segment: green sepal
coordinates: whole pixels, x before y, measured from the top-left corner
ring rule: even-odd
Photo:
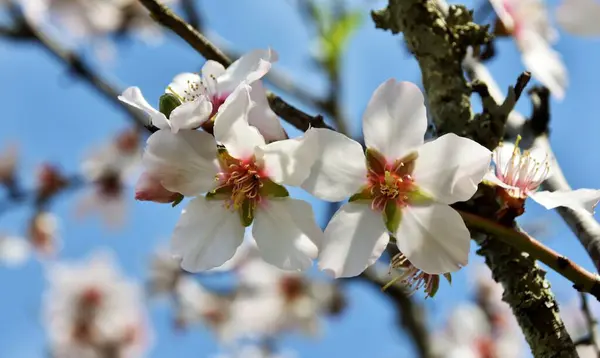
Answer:
[[[231,196],[232,192],[232,187],[230,186],[220,186],[222,187],[218,187],[211,191],[206,194],[206,199],[211,200],[222,200],[227,198]]]
[[[435,278],[433,278],[431,284],[431,289],[426,291],[427,295],[426,298],[432,298],[435,296],[439,289],[439,279]]]
[[[182,104],[181,100],[176,96],[173,94],[169,93],[165,93],[160,97],[159,102],[159,111],[164,114],[167,118],[169,118],[172,111],[180,105]]]
[[[426,205],[431,204],[434,200],[434,198],[430,195],[418,188],[415,188],[414,190],[408,193],[406,193],[407,198],[407,202],[411,205],[419,206],[422,205]]]
[[[451,286],[452,283],[452,278],[451,273],[444,273],[443,275]]]
[[[230,155],[227,150],[224,146],[218,146],[217,149],[217,158],[222,169],[226,170],[232,165],[238,164],[240,162],[239,161]]]
[[[267,197],[274,197],[278,198],[289,197],[289,193],[287,189],[283,186],[275,183],[269,179],[266,178],[261,180],[262,186],[260,189],[260,195]]]
[[[251,225],[253,221],[254,217],[255,209],[255,205],[253,201],[249,200],[244,200],[238,212],[240,217],[241,222],[244,227],[247,227]]]
[[[176,198],[175,199],[171,204],[172,207],[174,207],[181,203],[183,201],[184,197],[182,194],[177,194]]]
[[[407,175],[411,175],[414,170],[416,160],[418,157],[418,152],[413,152],[400,159],[395,161],[392,170],[395,174],[400,176]]]
[[[376,173],[382,175],[385,173],[386,167],[386,159],[381,153],[376,150],[371,148],[367,148],[365,152],[367,168]]]
[[[372,195],[370,189],[369,189],[365,187],[358,192],[354,194],[349,198],[349,202],[352,202],[360,200],[372,200]]]
[[[384,221],[386,227],[389,232],[394,233],[397,231],[401,221],[402,215],[402,209],[396,203],[392,201],[388,201],[385,206],[383,213]]]

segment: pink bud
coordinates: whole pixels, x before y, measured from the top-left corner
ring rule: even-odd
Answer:
[[[135,188],[135,199],[142,201],[151,201],[161,203],[169,203],[178,199],[182,194],[172,192],[164,188],[159,179],[151,174],[144,172],[140,176]]]

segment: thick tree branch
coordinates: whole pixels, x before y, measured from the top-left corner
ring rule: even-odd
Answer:
[[[167,28],[174,32],[183,39],[200,54],[207,59],[216,61],[227,67],[232,63],[231,59],[204,36],[178,16],[169,8],[157,0],[139,0],[151,13],[154,19]],[[274,112],[289,123],[301,130],[304,131],[311,127],[330,128],[324,122],[322,116],[311,116],[303,112],[292,106],[279,97],[272,93],[268,93],[268,97],[269,103]]]
[[[411,0],[390,0],[387,8],[371,13],[377,28],[388,30],[395,34],[402,31],[408,47],[419,63],[422,73],[423,83],[434,121],[439,135],[451,132],[461,135],[466,135],[468,126],[472,119],[470,100],[471,89],[464,77],[461,64],[468,47],[486,43],[490,37],[485,26],[479,26],[471,21],[471,15],[463,6],[449,6],[448,17],[444,16],[445,11],[437,1]]]
[[[513,141],[519,134],[522,138],[521,143],[525,148],[534,147],[542,149],[548,154],[553,174],[542,184],[543,188],[550,191],[563,190],[572,190],[560,166],[555,157],[547,136],[548,128],[540,128],[542,124],[548,125],[550,118],[543,118],[544,115],[549,116],[549,111],[544,109],[548,105],[541,102],[548,99],[542,95],[535,99],[541,101],[534,109],[531,121],[527,121],[523,115],[514,110],[510,114],[507,123],[506,133]],[[556,209],[591,257],[598,271],[600,271],[600,224],[589,213],[561,207]],[[498,103],[504,100],[503,96],[497,84],[485,66],[472,58],[464,62],[467,73],[473,78],[485,83],[491,96]]]
[[[494,280],[502,284],[504,288],[503,300],[509,304],[530,346],[533,356],[537,358],[579,358],[575,347],[559,315],[558,305],[550,288],[550,284],[545,277],[545,272],[536,265],[534,260],[523,253],[498,241],[496,235],[492,238],[485,235],[473,235],[481,246],[477,253],[485,257],[486,263],[491,269]]]

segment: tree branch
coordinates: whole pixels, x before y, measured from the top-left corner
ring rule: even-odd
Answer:
[[[148,118],[139,112],[118,100],[120,93],[114,86],[93,71],[93,70],[83,59],[73,52],[62,47],[59,42],[53,39],[37,29],[23,17],[19,15],[17,11],[13,11],[13,15],[17,17],[13,19],[16,25],[11,31],[10,37],[17,40],[30,39],[37,41],[41,46],[46,51],[69,68],[71,72],[84,80],[106,99],[115,105],[127,114],[130,119],[138,126],[144,127],[152,132],[156,130],[154,126],[150,124]]]
[[[156,0],[139,0],[148,9],[155,20],[178,35],[207,60],[214,60],[226,67],[232,63],[231,59],[198,31],[188,24],[165,5]],[[272,93],[267,94],[270,106],[276,114],[300,130],[304,131],[311,127],[328,128],[332,129],[325,124],[322,116],[311,116],[289,104],[279,97]]]
[[[424,313],[422,308],[415,305],[409,294],[401,284],[397,283],[387,287],[384,293],[392,302],[396,307],[398,314],[398,321],[407,331],[415,343],[420,358],[433,358],[430,341],[425,321]],[[364,271],[359,277],[380,289],[389,281],[385,276],[378,273],[375,267],[371,266]]]
[[[549,111],[543,109],[547,104],[540,103],[538,107],[534,107],[534,113],[531,121],[527,121],[523,115],[513,109],[509,116],[506,131],[508,136],[514,140],[518,134],[522,137],[521,144],[525,147],[534,147],[544,150],[548,155],[553,175],[541,184],[543,189],[551,191],[562,190],[567,191],[572,190],[560,166],[555,157],[546,133],[548,132],[547,128],[540,128],[540,124],[548,125],[550,118],[543,118],[544,114],[549,117]],[[560,207],[556,209],[591,257],[597,270],[600,271],[600,224],[589,213]],[[464,62],[467,72],[472,78],[486,83],[490,95],[498,102],[502,102],[504,98],[495,81],[485,66],[472,58]],[[545,97],[541,96],[537,100],[543,101]]]

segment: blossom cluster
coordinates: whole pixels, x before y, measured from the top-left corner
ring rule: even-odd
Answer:
[[[261,258],[254,240],[248,237],[237,251],[233,258],[221,266],[207,272],[207,276],[232,272],[236,280],[235,288],[216,292],[205,287],[198,278],[189,275],[179,267],[179,260],[160,250],[153,258],[148,286],[153,297],[170,296],[176,304],[176,317],[173,324],[179,329],[184,329],[199,323],[209,328],[225,347],[235,346],[238,342],[250,339],[259,344],[274,341],[281,334],[297,331],[312,336],[320,332],[320,317],[336,315],[344,308],[344,299],[337,285],[330,281],[321,281],[312,279],[297,272],[283,271],[265,262]]]
[[[283,270],[299,271],[308,269],[317,258],[320,269],[335,277],[357,276],[377,260],[392,240],[403,257],[402,266],[409,269],[413,280],[421,281],[427,277],[456,271],[468,263],[470,234],[460,215],[449,205],[471,199],[484,177],[497,184],[507,207],[523,206],[524,197],[530,196],[548,208],[560,206],[592,210],[600,197],[600,191],[587,189],[566,193],[533,193],[549,173],[542,163],[515,149],[506,157],[506,144],[493,153],[472,140],[450,133],[428,142],[424,142],[427,120],[423,94],[415,84],[389,79],[376,89],[363,115],[364,146],[342,134],[326,128],[311,128],[298,138],[289,138],[269,106],[261,80],[278,56],[269,49],[250,52],[226,68],[214,61],[207,61],[200,74],[186,73],[177,75],[161,97],[158,110],[150,105],[137,87],[128,88],[119,99],[146,113],[158,130],[148,138],[142,161],[144,170],[137,187],[135,198],[177,205],[184,197],[192,198],[183,210],[172,237],[171,253],[181,259],[181,268],[191,272],[207,271],[221,265],[232,257],[242,242],[247,227],[252,226],[252,234],[263,260]],[[299,187],[320,199],[333,202],[349,200],[338,209],[323,232],[316,223],[312,209],[307,202],[290,197],[286,186]],[[423,281],[418,287],[431,285]]]

